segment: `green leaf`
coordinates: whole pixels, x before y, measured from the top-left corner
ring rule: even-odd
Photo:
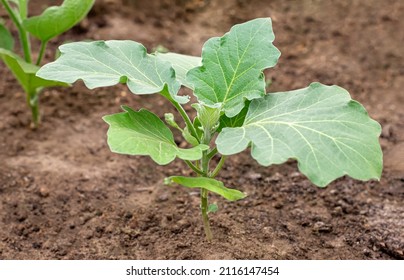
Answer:
[[[197,113],[198,119],[203,129],[205,134],[210,134],[217,129],[221,112],[220,108],[218,106],[216,107],[210,107],[199,103],[194,103],[196,104],[192,104],[192,107],[196,109]]]
[[[205,145],[201,145],[188,149],[184,149],[177,147],[172,133],[168,127],[154,114],[144,109],[137,112],[126,106],[122,106],[125,112],[106,116],[102,119],[109,124],[108,137],[108,144],[111,150],[116,153],[132,155],[149,155],[157,164],[164,165],[169,163],[177,157],[186,160],[199,160],[202,156],[202,152],[209,147]]]
[[[36,92],[40,89],[45,87],[60,86],[69,86],[65,83],[57,82],[58,81],[47,80],[40,78],[35,75],[39,68],[38,66],[25,62],[24,60],[12,52],[4,49],[0,49],[0,57],[12,72],[23,88],[25,92],[30,92],[28,93]]]
[[[216,104],[221,104],[227,116],[232,117],[238,114],[244,106],[245,99],[249,100],[259,98],[265,95],[265,82],[263,70],[275,65],[280,55],[279,51],[272,43],[274,39],[270,18],[260,18],[232,27],[229,33],[220,38],[211,38],[204,45],[202,53],[202,66],[193,69],[189,71],[187,77],[189,82],[194,85],[195,93],[199,100],[210,106]]]
[[[0,17],[0,48],[6,49],[7,50],[12,51],[14,47],[14,39],[9,31],[5,26],[3,22]]]
[[[283,163],[289,158],[297,159],[300,171],[304,174],[315,184],[319,186],[325,186],[333,180],[346,174],[356,179],[364,180],[380,178],[382,169],[382,154],[378,139],[381,132],[380,125],[369,117],[362,105],[351,99],[347,91],[337,86],[327,86],[317,83],[313,83],[309,87],[293,91],[268,94],[263,98],[252,101],[242,127],[232,128],[224,128],[216,140],[218,151],[225,155],[235,154],[245,149],[251,144],[253,158],[264,166]]]
[[[234,201],[247,197],[245,194],[235,189],[226,188],[222,182],[211,178],[201,177],[192,177],[176,176],[172,176],[165,179],[164,183],[169,184],[176,183],[185,187],[192,188],[202,188],[220,195],[227,199],[227,200]]]
[[[23,21],[24,28],[30,33],[42,41],[46,42],[70,29],[82,20],[88,13],[91,9],[95,1],[96,0],[65,0],[61,6],[53,6],[46,9],[41,15],[28,18]]]
[[[177,95],[180,85],[175,77],[175,73],[170,63],[160,60],[156,56],[147,54],[145,47],[137,42],[129,41],[120,41],[112,40],[110,41],[82,42],[71,43],[60,46],[61,55],[57,60],[42,67],[39,71],[37,75],[43,78],[72,83],[81,78],[88,88],[92,89],[97,87],[110,86],[120,83],[126,83],[131,92],[138,94],[149,94],[159,92],[167,85],[170,94],[178,103],[186,103],[189,97]]]
[[[224,114],[220,117],[219,122],[219,126],[217,130],[217,132],[221,132],[223,128],[228,127],[241,127],[243,124],[248,111],[249,105],[251,101],[247,101],[245,104],[244,108],[235,116],[231,118],[228,117]]]
[[[193,56],[185,55],[174,53],[156,53],[156,56],[165,61],[167,61],[171,64],[175,71],[177,79],[178,79],[181,84],[189,88],[193,89],[193,88],[192,84],[188,83],[186,79],[186,75],[191,69],[201,65],[201,57],[197,57]]]
[[[209,204],[207,213],[214,213],[218,211],[218,205],[216,204]]]

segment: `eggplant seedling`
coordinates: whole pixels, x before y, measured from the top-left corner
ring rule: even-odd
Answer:
[[[55,6],[47,8],[42,14],[38,16],[28,17],[28,4],[29,0],[0,0],[3,7],[7,12],[18,31],[21,46],[24,54],[24,59],[13,52],[14,46],[14,39],[9,31],[4,24],[4,20],[0,18],[0,57],[10,70],[23,88],[26,94],[27,103],[32,113],[32,123],[34,128],[38,127],[40,121],[39,108],[39,95],[42,90],[47,87],[58,86],[66,86],[65,83],[40,78],[35,75],[38,70],[47,47],[47,43],[53,38],[61,34],[70,29],[84,18],[90,10],[96,0],[65,0],[61,6]],[[34,64],[33,61],[29,34],[39,39],[41,43],[39,53]]]
[[[297,160],[299,169],[315,185],[323,187],[340,176],[347,175],[360,180],[379,179],[382,171],[382,154],[378,139],[381,131],[380,125],[369,117],[363,106],[350,98],[349,93],[341,87],[312,83],[306,88],[285,92],[265,93],[266,84],[263,70],[274,66],[280,56],[279,50],[272,44],[274,37],[270,18],[259,18],[233,27],[222,37],[211,38],[204,44],[201,58],[172,53],[148,55],[144,46],[134,41],[106,41],[70,43],[60,46],[61,56],[54,62],[43,66],[36,75],[42,78],[71,83],[81,78],[89,89],[126,83],[130,91],[136,94],[160,93],[172,104],[184,121],[186,127],[181,127],[170,113],[165,115],[166,124],[156,115],[145,109],[135,110],[123,105],[123,112],[103,117],[109,125],[108,142],[111,151],[122,154],[150,156],[157,164],[165,165],[178,158],[184,161],[195,173],[196,177],[173,176],[165,179],[166,184],[177,184],[190,188],[200,188],[202,218],[207,239],[212,240],[208,214],[218,209],[215,205],[208,205],[209,192],[213,192],[231,201],[242,199],[247,195],[238,190],[225,187],[223,183],[215,179],[224,165],[226,158],[250,147],[252,157],[260,164],[266,166],[283,163],[291,158]],[[189,87],[198,100],[192,106],[196,111],[196,117],[192,119],[182,106],[190,100],[187,96],[177,95],[181,86]],[[190,147],[185,149],[177,146],[169,126],[180,131]],[[214,167],[212,159],[216,155],[221,158]]]

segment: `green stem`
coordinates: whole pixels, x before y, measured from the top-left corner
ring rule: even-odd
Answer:
[[[195,137],[200,143],[200,139],[197,134],[192,122],[182,106],[176,101],[172,98],[167,89],[168,88],[164,88],[161,92],[161,94],[169,100],[177,110],[178,111],[185,122],[187,127],[188,127],[189,131],[193,137]]]
[[[36,64],[37,65],[39,66],[41,62],[45,52],[48,41],[41,41],[40,53],[39,54],[37,59]]]
[[[209,242],[213,239],[213,236],[210,228],[210,224],[208,214],[208,191],[205,189],[201,189],[201,208],[202,216],[204,227],[206,237]]]
[[[201,188],[201,210],[204,227],[206,238],[209,242],[213,239],[213,236],[211,231],[209,219],[208,214],[208,190]],[[209,160],[207,156],[207,151],[204,151],[203,154],[201,161],[202,172],[205,174],[208,174],[209,168]],[[209,177],[206,175],[204,175],[204,177]]]
[[[222,155],[220,160],[216,167],[212,172],[209,177],[211,178],[215,178],[218,174],[222,168],[225,162],[226,158],[226,156]]]
[[[192,163],[192,162],[188,160],[184,160],[187,165],[195,172],[199,175],[204,176],[206,176],[206,174]]]
[[[211,159],[216,155],[218,151],[216,147],[210,151],[207,156],[209,160]]]
[[[31,109],[32,115],[32,124],[34,129],[38,128],[40,123],[39,103],[39,92],[35,91],[31,92],[28,92],[27,95],[27,101],[28,105]]]
[[[1,0],[1,2],[5,8],[14,24],[15,24],[18,30],[20,39],[24,54],[25,61],[29,63],[33,62],[32,61],[31,57],[30,44],[28,35],[23,26],[22,23],[17,16],[14,11],[6,0]]]

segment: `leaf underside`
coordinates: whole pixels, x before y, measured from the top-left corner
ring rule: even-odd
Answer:
[[[382,171],[382,154],[378,139],[381,132],[380,125],[369,117],[365,109],[358,102],[351,100],[349,93],[345,90],[337,86],[326,86],[318,83],[314,83],[306,88],[288,92],[272,93],[251,102],[243,126],[234,128],[224,128],[217,138],[216,142],[219,152],[225,155],[237,154],[251,145],[251,154],[259,163],[265,166],[282,163],[290,158],[297,159],[299,170],[315,184],[319,186],[324,186],[340,176],[347,175],[359,180],[379,179]]]
[[[187,77],[188,82],[193,85],[198,100],[210,106],[217,104],[221,104],[227,116],[232,117],[238,114],[244,106],[245,99],[249,100],[259,98],[265,95],[265,82],[263,70],[267,68],[272,67],[276,64],[280,54],[279,50],[272,44],[274,37],[270,18],[259,18],[245,23],[233,26],[230,31],[220,38],[216,37],[210,39],[204,44],[202,52],[202,66],[193,69],[188,72]]]
[[[177,157],[186,160],[199,160],[202,156],[202,151],[209,148],[205,145],[201,145],[188,149],[184,149],[177,147],[172,133],[168,127],[154,114],[144,109],[137,112],[126,106],[122,106],[125,112],[106,116],[102,119],[109,124],[108,137],[108,144],[112,152],[131,155],[149,155],[157,164],[164,165],[169,163]]]
[[[42,41],[46,42],[70,29],[82,20],[88,13],[91,9],[95,1],[96,0],[65,0],[61,6],[53,6],[48,8],[40,15],[31,17],[23,21],[24,28],[33,35]]]
[[[172,176],[165,179],[165,184],[169,184],[176,183],[183,186],[190,188],[202,188],[220,195],[230,201],[234,201],[239,200],[246,197],[245,194],[235,189],[227,188],[224,186],[223,182],[216,180],[212,178],[200,177],[192,177],[176,176]]]
[[[47,79],[57,80],[69,83],[73,83],[79,79],[83,80],[86,86],[91,89],[99,87],[110,86],[125,82],[132,93],[141,94],[148,94],[160,92],[166,85],[171,96],[179,103],[187,103],[188,97],[176,95],[181,85],[176,79],[175,73],[170,63],[162,60],[153,55],[147,54],[145,47],[137,42],[112,40],[110,41],[82,42],[78,42],[66,44],[60,47],[61,55],[57,60],[42,67],[37,75]]]
[[[12,52],[4,49],[0,49],[0,56],[3,61],[12,72],[23,88],[25,92],[29,92],[30,93],[35,92],[41,88],[47,87],[58,86],[67,86],[67,84],[57,81],[47,80],[40,78],[35,75],[39,68],[38,66],[25,62],[24,60]]]

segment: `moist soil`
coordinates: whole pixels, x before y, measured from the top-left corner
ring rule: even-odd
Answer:
[[[314,81],[342,86],[366,107],[371,117],[381,123],[383,130],[380,140],[384,154],[384,171],[380,181],[360,182],[347,177],[336,180],[326,188],[314,187],[298,170],[296,162],[290,161],[285,164],[267,168],[259,166],[246,151],[230,158],[219,177],[227,184],[248,193],[247,199],[232,203],[212,194],[211,201],[218,203],[219,211],[210,216],[214,239],[210,244],[205,240],[199,209],[199,193],[189,189],[163,186],[163,178],[172,175],[193,175],[179,160],[163,167],[158,166],[147,157],[124,156],[111,153],[106,143],[107,125],[100,119],[104,115],[119,112],[121,103],[136,109],[144,107],[163,117],[165,112],[174,112],[173,108],[158,95],[146,96],[132,95],[124,85],[90,91],[79,82],[69,88],[55,88],[44,91],[41,97],[42,126],[37,130],[30,130],[30,113],[27,109],[23,92],[4,64],[0,65],[0,259],[404,259],[404,56],[402,44],[404,40],[404,3],[398,0],[328,1],[235,1],[150,0],[146,1],[100,0],[82,23],[50,44],[45,60],[52,61],[57,46],[64,42],[87,39],[129,39],[142,42],[150,51],[161,45],[175,52],[199,55],[204,41],[210,37],[223,35],[232,25],[258,17],[271,17],[276,38],[275,45],[283,52],[278,65],[267,73],[272,82],[269,91],[283,91],[304,87]],[[40,13],[48,1],[31,1],[32,14]],[[175,137],[178,144],[183,145],[181,138]],[[194,114],[188,105],[187,111]]]

